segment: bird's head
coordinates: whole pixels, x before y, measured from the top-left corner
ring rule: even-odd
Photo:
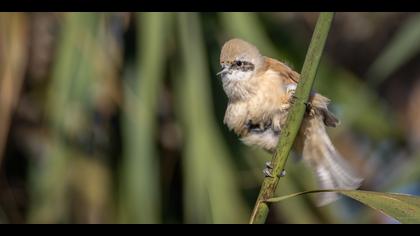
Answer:
[[[223,45],[220,56],[220,63],[222,70],[217,74],[221,76],[223,81],[228,80],[233,80],[237,81],[250,79],[255,73],[264,63],[264,59],[257,48],[253,45],[243,40],[235,38],[228,41]]]

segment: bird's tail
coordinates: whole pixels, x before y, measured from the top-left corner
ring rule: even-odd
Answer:
[[[359,177],[351,167],[335,149],[326,131],[322,116],[313,116],[310,118],[305,120],[304,129],[301,130],[305,138],[303,141],[302,151],[304,163],[308,165],[312,169],[313,169],[317,177],[317,181],[321,189],[357,189],[360,185],[363,179]],[[319,193],[318,206],[325,205],[337,200],[338,196],[336,193]]]

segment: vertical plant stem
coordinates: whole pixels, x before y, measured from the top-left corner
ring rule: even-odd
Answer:
[[[272,162],[273,168],[272,173],[274,177],[266,177],[264,180],[250,220],[250,224],[259,223],[264,223],[267,217],[269,210],[269,205],[265,201],[273,196],[278,184],[280,177],[278,177],[284,168],[291,149],[298,132],[303,119],[306,106],[305,104],[308,100],[313,84],[324,47],[333,18],[334,13],[320,13],[304,63],[302,70],[300,82],[298,84],[295,94],[296,97],[295,102],[291,107],[284,128],[281,133],[275,154],[273,155]]]
[[[71,201],[69,188],[71,188],[70,178],[72,171],[77,171],[72,166],[77,148],[67,141],[73,137],[85,132],[84,122],[88,119],[91,89],[91,80],[95,78],[92,65],[92,48],[88,42],[94,40],[97,28],[98,15],[94,13],[64,13],[62,17],[61,26],[51,78],[47,88],[46,109],[46,115],[48,131],[48,144],[42,153],[42,158],[32,160],[29,171],[29,180],[31,205],[28,214],[28,223],[67,223],[72,221],[71,216],[72,209],[68,206]]]
[[[27,15],[23,13],[1,13],[0,18],[0,168],[6,147],[7,139],[11,123],[12,116],[17,105],[24,78],[25,69],[27,61],[27,55],[26,55],[28,36],[28,26]]]
[[[168,25],[172,16],[168,13],[137,13],[137,27],[138,36],[137,49],[138,56],[136,85],[134,86],[127,83],[125,90],[125,106],[123,124],[123,134],[126,140],[124,144],[124,158],[122,166],[120,208],[120,217],[119,221],[122,223],[160,223],[161,217],[160,193],[159,188],[159,169],[158,156],[154,146],[157,122],[155,115],[158,111],[158,100],[164,77],[165,61],[165,54],[167,49],[165,45],[167,38]]]
[[[241,223],[247,220],[246,208],[240,193],[239,184],[235,181],[237,180],[231,170],[235,167],[229,159],[229,154],[215,121],[212,117],[212,101],[210,85],[210,78],[207,73],[207,68],[206,54],[203,35],[201,28],[201,19],[198,13],[177,13],[181,64],[174,64],[181,67],[179,77],[175,79],[175,97],[178,101],[179,107],[177,114],[185,128],[185,138],[183,162],[184,180],[184,206],[185,222],[190,223]]]

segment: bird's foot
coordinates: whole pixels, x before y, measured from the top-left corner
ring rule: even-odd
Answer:
[[[283,169],[280,174],[280,177],[282,177],[286,176],[286,170]]]
[[[289,102],[290,104],[294,104],[296,102],[297,98],[295,95],[295,93],[297,85],[295,84],[289,84],[288,86],[287,84],[286,90],[286,94],[290,97]]]
[[[263,172],[265,177],[269,177],[273,178],[274,176],[272,175],[272,171],[273,167],[271,161],[267,161],[266,163],[265,161],[265,169],[264,167]]]
[[[290,95],[293,95],[294,94],[297,87],[297,85],[295,84],[291,84],[287,85],[286,89],[286,93]]]
[[[273,171],[268,168],[264,168],[266,169],[263,169],[263,173],[265,177],[267,177],[274,178],[274,177],[271,172]]]
[[[268,160],[265,164],[266,168],[264,168],[263,173],[265,177],[269,177],[274,178],[274,175],[272,173],[273,167],[271,162],[269,161]],[[278,177],[284,177],[286,175],[286,171],[284,170],[282,170],[280,174],[279,173]]]

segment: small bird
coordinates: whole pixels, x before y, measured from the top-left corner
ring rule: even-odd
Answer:
[[[220,64],[222,69],[218,74],[221,78],[224,90],[228,98],[228,105],[225,113],[224,122],[230,130],[234,131],[246,145],[257,146],[271,153],[275,151],[282,128],[286,120],[289,109],[293,100],[295,91],[300,75],[285,64],[277,60],[263,56],[255,46],[243,40],[235,38],[228,41],[222,47],[220,58]],[[335,149],[326,131],[326,127],[336,127],[339,123],[338,119],[328,109],[329,99],[313,91],[308,102],[308,108],[293,148],[302,156],[303,161],[315,172],[319,186],[323,189],[357,189],[363,181]],[[338,195],[334,193],[321,193],[318,202],[320,206],[328,204],[337,199]],[[264,172],[267,176],[271,176],[270,165],[269,161]]]

